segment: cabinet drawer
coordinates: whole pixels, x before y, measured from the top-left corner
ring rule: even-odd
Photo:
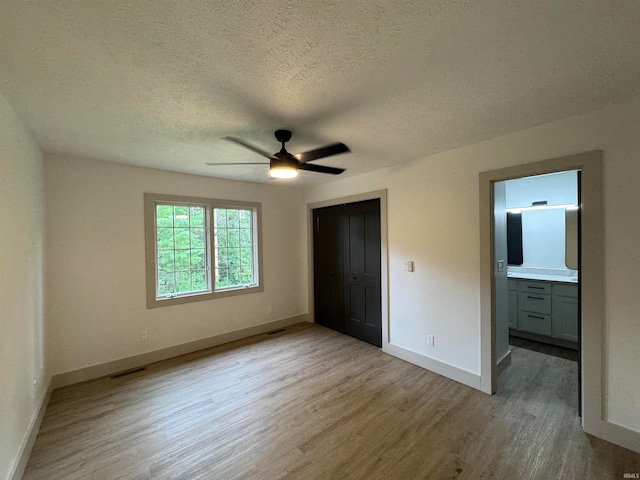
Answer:
[[[549,295],[540,294],[523,292],[519,292],[518,297],[518,309],[524,311],[545,314],[551,314],[551,296]]]
[[[533,281],[525,280],[521,280],[518,282],[519,292],[526,292],[544,294],[551,294],[551,284],[548,282]]]
[[[551,336],[552,329],[551,326],[551,316],[542,314],[519,311],[518,320],[518,328],[521,330],[542,335]]]
[[[577,298],[578,296],[578,286],[570,284],[562,284],[554,284],[552,288],[553,295],[566,296],[564,297]]]

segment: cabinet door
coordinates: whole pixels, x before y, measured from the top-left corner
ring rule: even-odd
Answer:
[[[558,338],[574,342],[578,342],[578,320],[579,316],[578,307],[578,299],[568,297],[554,296],[553,301],[553,313],[552,336]]]
[[[508,320],[509,328],[518,329],[518,291],[509,290],[508,295],[508,307],[509,311],[508,316]]]

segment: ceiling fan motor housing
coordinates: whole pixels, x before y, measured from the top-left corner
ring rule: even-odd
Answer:
[[[291,154],[284,149],[274,154],[270,162],[270,168],[292,168],[297,169],[299,166],[299,162],[296,157]]]

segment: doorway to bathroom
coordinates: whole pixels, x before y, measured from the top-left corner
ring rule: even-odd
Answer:
[[[494,226],[494,255],[496,259],[496,269],[494,273],[497,374],[498,392],[515,389],[526,391],[528,396],[539,401],[560,400],[571,410],[580,412],[580,311],[579,307],[580,285],[579,268],[580,170],[570,170],[495,182],[493,188]]]
[[[487,393],[495,393],[498,388],[499,358],[496,346],[496,337],[498,333],[496,312],[498,308],[496,290],[500,287],[496,283],[498,269],[507,270],[507,262],[497,262],[504,259],[496,257],[495,238],[494,186],[500,182],[551,173],[570,171],[580,171],[580,223],[578,228],[579,240],[579,290],[577,306],[580,320],[579,340],[581,348],[579,359],[581,370],[580,400],[583,430],[588,433],[599,435],[602,417],[602,338],[604,307],[602,187],[602,151],[592,151],[584,153],[513,166],[491,171],[481,172],[479,176],[480,210],[480,248],[481,374],[481,390]],[[508,276],[506,288],[508,293]]]

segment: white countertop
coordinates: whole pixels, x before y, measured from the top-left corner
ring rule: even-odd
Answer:
[[[510,278],[534,280],[559,282],[576,284],[578,281],[578,272],[574,270],[546,269],[542,268],[518,267],[508,267],[507,277]]]

